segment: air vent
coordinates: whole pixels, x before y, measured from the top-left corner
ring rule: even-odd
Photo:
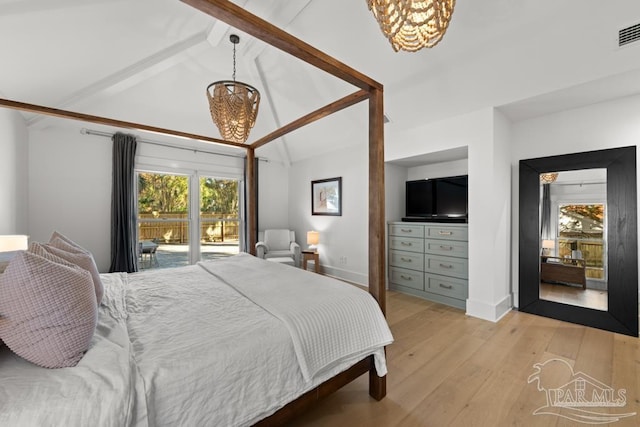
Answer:
[[[619,30],[619,46],[621,47],[636,41],[640,40],[640,24],[635,24],[635,25]]]

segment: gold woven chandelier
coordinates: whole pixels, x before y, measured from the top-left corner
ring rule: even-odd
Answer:
[[[254,124],[257,116],[260,99],[260,92],[250,85],[236,81],[236,46],[239,42],[239,36],[232,34],[229,39],[233,45],[233,80],[218,81],[210,84],[207,88],[207,96],[209,103],[211,116],[223,139],[239,143],[245,143]]]
[[[438,44],[443,37],[448,27],[455,4],[455,0],[367,0],[368,6],[378,22],[383,33],[389,40],[395,51],[404,50],[410,52],[415,52],[425,47],[430,48]]]
[[[556,172],[551,172],[547,173],[541,173],[540,176],[540,181],[544,184],[550,184],[556,181],[557,178],[559,174]]]

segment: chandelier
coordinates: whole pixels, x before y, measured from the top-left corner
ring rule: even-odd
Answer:
[[[260,99],[260,94],[257,89],[247,84],[236,81],[236,46],[239,42],[239,36],[232,34],[229,39],[233,45],[233,80],[218,81],[210,84],[207,88],[207,94],[212,120],[217,127],[223,139],[243,144],[248,139],[250,131],[254,125],[257,116]]]
[[[540,181],[545,184],[550,184],[556,181],[557,178],[559,174],[556,172],[552,172],[548,173],[544,173],[540,174]]]
[[[404,50],[410,52],[415,52],[425,47],[430,48],[435,46],[443,37],[448,27],[455,4],[455,0],[367,0],[368,6],[378,22],[383,33],[389,40],[395,51]]]

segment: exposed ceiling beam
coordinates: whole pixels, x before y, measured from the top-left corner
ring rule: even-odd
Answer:
[[[255,149],[289,133],[304,126],[343,109],[358,103],[369,98],[369,93],[365,90],[360,90],[356,92],[338,100],[300,118],[282,127],[259,139],[250,146]]]
[[[122,91],[139,83],[150,76],[161,72],[176,64],[188,59],[187,51],[198,46],[207,47],[207,33],[200,32],[142,59],[131,65],[73,93],[56,105],[57,108],[66,108],[70,106],[77,105],[102,92],[109,92],[113,94]],[[45,119],[45,116],[37,116],[27,120],[27,125],[31,126]]]
[[[284,31],[270,23],[252,14],[233,3],[226,0],[181,0],[197,9],[238,29],[304,61],[328,73],[360,88],[366,90],[372,88],[382,91],[382,85],[374,80],[310,45]]]
[[[91,115],[21,102],[4,99],[0,99],[0,106],[31,113],[42,114],[55,117],[82,121],[96,124],[128,129],[151,132],[164,135],[189,139],[212,143],[238,147],[247,149],[247,146],[243,144],[195,134],[131,122]]]

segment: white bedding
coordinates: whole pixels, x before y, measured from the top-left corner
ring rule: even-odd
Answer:
[[[308,286],[314,289],[311,298],[291,288],[298,283],[300,289],[309,281],[316,282],[321,276],[240,254],[227,260],[218,260],[182,268],[146,271],[141,273],[101,275],[105,286],[105,296],[92,346],[77,367],[52,370],[37,367],[13,355],[4,347],[0,347],[0,426],[80,425],[121,426],[201,425],[234,426],[251,425],[369,354],[376,354],[378,373],[386,372],[382,345],[390,343],[391,336],[384,320],[375,333],[348,332],[342,322],[332,324],[314,315],[321,325],[306,324],[302,329],[320,332],[319,338],[292,337],[283,323],[294,321],[301,314],[294,309],[291,315],[278,313],[279,305],[298,307],[303,299],[320,300],[330,308],[320,286],[336,298],[336,307],[348,299],[350,311],[366,313],[365,318],[370,315],[367,300],[374,301],[365,291],[327,279]],[[294,293],[273,290],[270,295],[282,295],[283,304],[275,304],[272,297],[249,299],[240,293],[250,294],[252,286],[262,289],[274,286]],[[380,343],[353,350],[351,340],[361,341],[360,335],[372,335]],[[325,332],[339,330],[339,345],[327,343]],[[318,341],[323,348],[332,347],[332,351],[312,350],[307,341]],[[296,279],[271,280],[282,273],[292,273]],[[238,277],[238,266],[244,266],[245,279]]]

